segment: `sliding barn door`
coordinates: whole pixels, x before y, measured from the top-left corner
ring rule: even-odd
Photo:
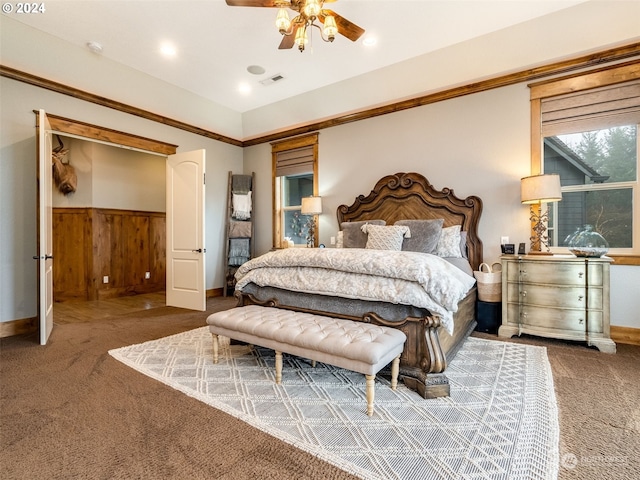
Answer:
[[[168,156],[167,164],[166,186],[167,190],[167,236],[167,260],[166,305],[202,311],[206,310],[205,271],[204,205],[205,149]]]

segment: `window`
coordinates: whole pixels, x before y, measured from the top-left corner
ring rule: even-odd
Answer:
[[[274,207],[273,216],[273,247],[281,247],[285,238],[290,239],[297,246],[306,246],[308,229],[307,224],[307,218],[301,214],[302,197],[317,195],[317,169],[318,133],[310,135],[303,136],[272,144],[273,180],[273,203]],[[318,238],[317,232],[314,237]]]
[[[560,175],[563,197],[562,201],[550,205],[549,236],[551,245],[560,250],[567,246],[567,240],[577,229],[589,224],[609,242],[611,256],[628,256],[627,261],[616,259],[617,263],[637,264],[640,259],[640,188],[638,183],[640,107],[640,72],[636,61],[587,73],[530,85],[532,108],[532,172],[555,173]]]

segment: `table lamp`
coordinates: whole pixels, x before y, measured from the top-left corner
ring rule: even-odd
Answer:
[[[562,200],[560,177],[558,174],[542,174],[521,178],[521,202],[524,204],[530,204],[530,219],[532,223],[532,230],[530,254],[538,254],[551,255],[548,243],[547,227],[548,219],[548,206],[544,214],[542,211],[542,203],[556,202]]]
[[[322,213],[322,199],[318,196],[302,197],[301,214],[303,215],[310,216],[305,226],[308,228],[307,238],[307,247],[315,247],[316,221],[315,216]]]

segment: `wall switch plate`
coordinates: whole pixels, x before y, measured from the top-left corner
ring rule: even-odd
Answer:
[[[508,244],[509,242],[509,237],[507,236],[501,236],[501,245]]]
[[[330,236],[330,243],[331,245],[335,245],[336,243],[336,237],[332,236],[331,238]]]
[[[150,279],[151,275],[150,277],[150,272],[145,272],[145,279]]]
[[[109,276],[103,276],[103,283],[105,284],[109,283]]]

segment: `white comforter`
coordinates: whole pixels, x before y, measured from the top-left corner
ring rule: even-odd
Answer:
[[[290,248],[271,252],[244,263],[236,273],[236,290],[252,282],[260,286],[269,286],[301,292],[410,305],[427,309],[434,315],[439,316],[445,329],[451,334],[453,330],[453,315],[457,310],[457,305],[475,283],[475,279],[440,257],[424,253],[363,249],[320,249]]]

